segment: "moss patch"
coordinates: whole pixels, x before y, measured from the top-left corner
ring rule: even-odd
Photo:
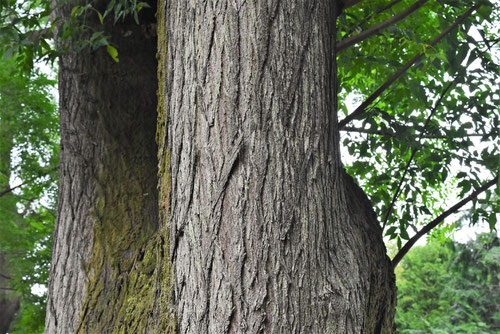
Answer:
[[[158,206],[150,204],[152,199],[157,200],[156,196],[148,197],[151,190],[147,187],[152,168],[128,157],[123,152],[123,145],[115,142],[107,151],[107,156],[97,175],[97,197],[94,208],[90,214],[94,221],[93,242],[90,258],[85,269],[88,279],[77,331],[79,333],[176,333],[175,309],[172,302],[173,275],[169,252],[169,238],[165,223],[169,208],[171,177],[169,171],[169,153],[165,146],[165,109],[164,105],[166,44],[165,35],[165,3],[158,3],[158,10],[158,118],[156,139],[158,144],[159,174],[159,183]],[[151,208],[158,208],[160,213],[160,224],[151,223],[157,213],[151,212]]]

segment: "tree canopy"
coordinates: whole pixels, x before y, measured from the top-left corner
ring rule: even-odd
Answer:
[[[398,1],[386,2],[364,1],[359,5],[351,8],[338,20],[341,28],[338,38],[340,45],[382,22],[393,19],[412,5],[420,5],[408,17],[360,43],[341,52],[339,56],[340,108],[346,118],[340,121],[344,135],[343,145],[353,157],[347,168],[350,174],[355,176],[368,194],[389,237],[397,240],[399,246],[429,222],[440,223],[442,219],[434,220],[452,207],[449,198],[470,199],[474,206],[471,223],[475,223],[480,219],[487,220],[492,230],[495,226],[499,207],[492,190],[485,190],[485,196],[480,199],[469,197],[485,183],[492,187],[498,174],[499,156],[499,99],[498,8],[491,3],[472,1]],[[460,189],[459,193],[449,194],[456,188]]]

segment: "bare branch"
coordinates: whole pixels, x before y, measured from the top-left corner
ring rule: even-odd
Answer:
[[[34,197],[31,197],[28,201],[22,213],[21,212],[21,217],[26,217],[26,215],[28,212],[31,206],[31,205],[35,199]]]
[[[346,124],[355,119],[365,112],[366,108],[370,105],[388,88],[407,71],[411,67],[425,56],[425,53],[421,53],[412,58],[411,60],[395,73],[380,87],[370,96],[353,112],[347,116],[339,122],[339,129],[342,129]],[[429,46],[433,47],[445,37],[449,33],[455,28],[459,25],[467,18],[476,10],[482,5],[478,4],[469,9],[466,13],[459,17],[454,23],[449,26],[438,36],[434,40],[429,43]]]
[[[392,260],[392,265],[394,269],[401,260],[408,252],[415,243],[424,235],[430,231],[443,221],[450,215],[456,212],[463,206],[469,202],[474,199],[480,194],[496,184],[498,180],[498,176],[497,176],[476,190],[469,196],[465,198],[443,213],[437,217],[432,221],[426,225],[419,231],[409,240],[405,244],[399,251]]]
[[[14,187],[9,188],[4,191],[0,192],[0,197],[4,196],[5,195],[22,186],[28,182],[24,182],[24,183],[18,185]]]
[[[336,51],[339,52],[344,50],[347,48],[367,39],[402,20],[417,10],[425,4],[429,0],[418,0],[410,7],[387,20],[376,25],[350,38],[344,39],[337,43],[336,47]]]
[[[484,163],[484,161],[480,159],[475,158],[471,153],[466,151],[469,155],[470,156],[464,156],[454,152],[446,150],[436,147],[432,147],[432,149],[443,153],[447,155],[450,155],[460,160],[466,160],[472,161],[478,164],[483,165]]]

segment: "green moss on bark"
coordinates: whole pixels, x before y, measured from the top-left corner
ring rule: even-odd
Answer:
[[[97,197],[94,208],[90,214],[94,221],[93,242],[90,260],[84,264],[87,275],[86,291],[79,322],[77,329],[77,333],[174,333],[176,329],[175,311],[172,302],[173,275],[170,261],[168,232],[164,223],[168,214],[170,191],[169,154],[165,146],[164,69],[166,54],[166,47],[164,25],[164,4],[160,3],[158,7],[158,77],[159,81],[157,135],[159,166],[158,176],[159,185],[158,204],[160,224],[150,223],[151,217],[151,189],[148,189],[151,167],[142,165],[130,160],[119,148],[121,143],[112,144],[104,163],[97,175]]]
[[[170,261],[170,241],[166,224],[169,211],[171,187],[170,160],[170,153],[166,145],[166,138],[165,83],[165,67],[167,54],[166,45],[165,17],[166,3],[164,1],[158,3],[157,22],[157,31],[158,45],[157,49],[158,71],[158,105],[157,109],[158,113],[156,139],[158,147],[158,152],[159,168],[158,173],[159,187],[159,206],[160,220],[159,243],[158,248],[161,254],[157,269],[159,273],[160,290],[159,305],[159,309],[164,315],[160,316],[159,329],[162,333],[176,333],[176,328],[177,322],[175,308],[172,297],[174,285],[172,265]]]

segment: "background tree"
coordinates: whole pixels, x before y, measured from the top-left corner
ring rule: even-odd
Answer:
[[[500,270],[499,266],[500,246],[498,237],[493,233],[478,235],[476,240],[472,240],[465,244],[450,242],[443,244],[439,242],[433,242],[426,246],[419,246],[414,249],[405,257],[397,271],[398,299],[396,322],[401,333],[413,333],[418,331],[430,333],[496,333],[500,328],[500,322],[498,305],[496,301],[500,296],[500,291],[498,283]]]
[[[20,72],[14,61],[1,61],[0,66],[0,228],[0,290],[1,296],[0,333],[34,333],[43,331],[46,296],[33,293],[32,288],[47,285],[52,240],[51,235],[55,213],[56,172],[59,150],[57,129],[58,117],[51,91],[55,82],[36,70],[27,75]],[[17,320],[12,323],[18,307]],[[16,331],[19,327],[24,330]]]

